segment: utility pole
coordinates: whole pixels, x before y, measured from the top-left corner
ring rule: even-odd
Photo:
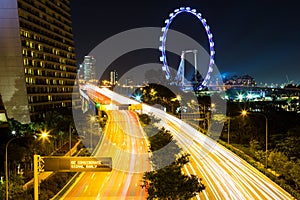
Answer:
[[[227,129],[228,133],[228,146],[230,143],[230,114],[229,112],[228,121],[228,131]]]

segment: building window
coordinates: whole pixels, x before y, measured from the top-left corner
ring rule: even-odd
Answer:
[[[35,48],[35,44],[32,42],[30,42],[30,46],[31,48]]]

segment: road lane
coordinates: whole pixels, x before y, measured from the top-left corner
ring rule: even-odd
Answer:
[[[146,199],[146,194],[145,190],[141,188],[141,183],[143,172],[150,170],[150,165],[148,152],[147,139],[145,138],[145,134],[140,126],[137,116],[134,112],[128,111],[107,111],[109,120],[108,119],[106,130],[99,148],[95,155],[101,157],[112,157],[113,163],[113,168],[111,172],[85,172],[72,188],[68,191],[62,199],[68,200],[79,199],[77,200],[90,199],[117,200],[124,199]]]

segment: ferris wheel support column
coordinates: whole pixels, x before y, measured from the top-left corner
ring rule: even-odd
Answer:
[[[181,86],[183,87],[184,86],[185,72],[184,62],[185,58],[184,56],[186,55],[184,55],[185,53],[183,50],[181,57],[181,58],[183,62],[182,68],[181,79]]]
[[[197,67],[198,69],[197,64],[197,50],[193,50],[194,56],[194,63],[195,73],[194,71],[195,79],[196,84],[197,82],[197,71],[198,71]]]

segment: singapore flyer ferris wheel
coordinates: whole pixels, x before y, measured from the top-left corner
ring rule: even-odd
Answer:
[[[160,60],[163,64],[163,71],[165,72],[165,76],[167,80],[170,80],[171,78],[170,70],[168,65],[166,53],[166,48],[167,34],[170,26],[172,22],[179,14],[184,13],[188,13],[194,15],[201,22],[205,29],[209,44],[209,63],[207,72],[205,76],[204,77],[202,82],[196,86],[196,90],[201,90],[205,87],[206,87],[209,80],[211,76],[212,70],[213,72],[214,58],[215,52],[214,47],[213,36],[208,25],[206,21],[202,16],[203,15],[195,10],[197,9],[192,9],[189,7],[182,7],[178,9],[173,10],[175,11],[174,12],[169,14],[170,18],[165,20],[165,22],[166,26],[162,28],[163,35],[160,37],[161,45],[159,48],[160,52],[161,50],[161,55]],[[184,76],[184,70],[179,68],[177,74],[177,80],[179,76],[185,77]],[[183,51],[181,59],[184,60],[184,53],[188,51]],[[194,52],[194,53],[198,50],[193,50],[188,52]],[[195,73],[196,71],[196,58],[195,60]]]

